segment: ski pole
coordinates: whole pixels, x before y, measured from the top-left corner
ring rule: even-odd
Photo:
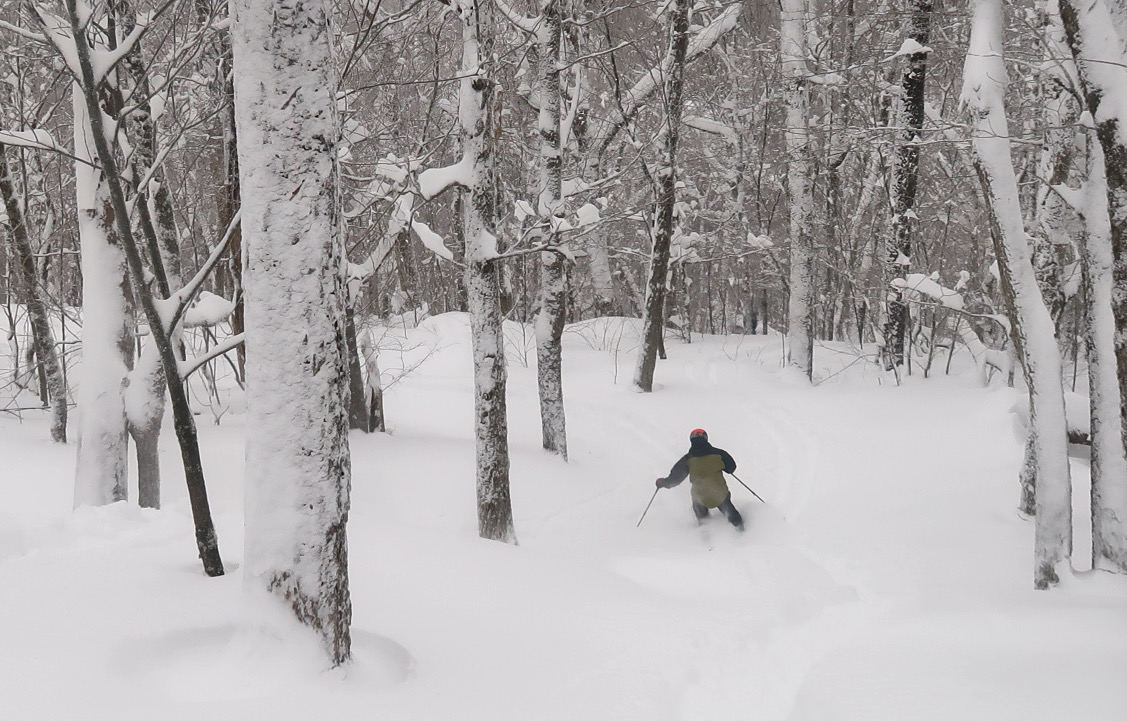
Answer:
[[[636,528],[640,526],[643,520],[654,500],[660,488],[655,488],[655,491],[638,522],[636,525]]]
[[[766,502],[753,490],[746,484],[737,476],[733,473],[728,473],[759,500],[766,505]]]

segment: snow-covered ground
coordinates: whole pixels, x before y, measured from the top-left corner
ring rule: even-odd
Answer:
[[[1010,413],[1018,392],[998,385],[977,387],[969,360],[955,363],[964,373],[890,385],[843,349],[817,348],[820,384],[813,388],[779,370],[779,338],[734,336],[672,341],[652,395],[631,392],[635,342],[615,321],[570,328],[564,341],[570,463],[541,452],[531,333],[510,328],[510,412],[513,496],[519,548],[476,538],[470,357],[465,317],[448,314],[384,337],[381,365],[390,378],[403,366],[415,368],[387,391],[388,435],[353,434],[353,505],[349,528],[355,662],[327,672],[315,641],[274,602],[243,590],[240,571],[243,419],[236,406],[217,427],[206,410],[199,417],[209,488],[228,576],[209,580],[198,564],[174,438],[165,433],[165,510],[147,512],[127,504],[71,511],[74,448],[51,445],[43,418],[0,418],[0,718],[14,721],[86,719],[350,719],[535,721],[700,719],[911,721],[1108,720],[1127,719],[1127,578],[1080,572],[1049,593],[1032,591],[1032,526],[1015,513],[1021,446]],[[687,432],[698,426],[737,459],[737,475],[769,503],[730,483],[749,530],[741,536],[718,518],[698,529],[689,508],[687,485],[659,492],[640,529],[634,526],[654,491],[654,483],[687,448]],[[1077,502],[1078,549],[1084,546],[1086,507]],[[1082,488],[1087,465],[1076,458],[1073,473]]]

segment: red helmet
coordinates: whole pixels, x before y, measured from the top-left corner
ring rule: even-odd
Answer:
[[[698,428],[691,431],[689,436],[690,440],[700,438],[706,441],[708,440],[708,436],[706,431],[702,429]]]

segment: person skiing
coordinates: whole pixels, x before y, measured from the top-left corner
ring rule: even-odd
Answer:
[[[667,477],[656,479],[657,488],[672,488],[678,485],[688,476],[691,486],[692,509],[699,523],[710,514],[710,508],[718,508],[736,529],[742,531],[744,527],[742,516],[731,502],[731,494],[722,473],[733,473],[737,466],[729,453],[710,444],[707,433],[702,429],[696,429],[690,432],[690,450],[675,463]]]

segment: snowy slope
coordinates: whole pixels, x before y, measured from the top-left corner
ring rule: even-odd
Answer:
[[[669,360],[658,363],[656,393],[639,395],[628,388],[635,343],[630,328],[612,320],[570,328],[565,335],[565,390],[571,463],[541,452],[531,333],[509,328],[513,492],[519,548],[476,539],[468,334],[464,316],[445,315],[383,337],[381,366],[389,377],[413,368],[387,391],[388,435],[352,435],[354,466],[350,548],[356,662],[343,671],[325,672],[315,642],[270,600],[246,593],[241,584],[242,415],[228,413],[217,428],[206,412],[199,417],[212,503],[229,576],[208,580],[198,567],[172,433],[165,436],[166,510],[147,512],[125,504],[71,512],[73,451],[46,442],[46,419],[0,419],[0,483],[7,501],[0,517],[0,719],[393,718],[398,720],[755,719],[773,720],[1070,719],[1121,721],[1127,707],[1127,578],[1079,573],[1050,593],[1031,591],[1032,527],[1014,513],[1021,450],[1011,419],[1015,390],[977,387],[968,358],[964,375],[880,386],[877,372],[844,352],[817,351],[823,383],[812,389],[778,371],[779,339],[730,336],[669,343]],[[735,456],[738,476],[770,503],[764,506],[733,481],[733,498],[749,523],[742,537],[717,518],[698,529],[689,510],[687,486],[659,492],[641,528],[634,528],[660,477],[687,447],[687,432],[698,426]]]

